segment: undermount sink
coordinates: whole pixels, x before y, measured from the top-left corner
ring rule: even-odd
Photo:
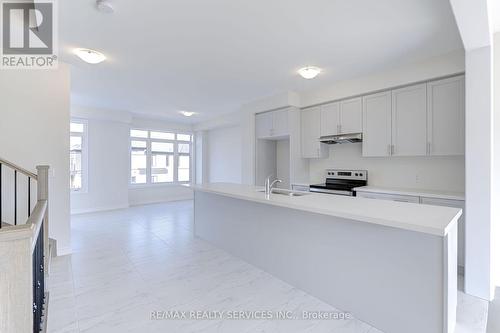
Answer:
[[[285,189],[274,188],[271,190],[271,194],[276,194],[294,197],[305,196],[303,195],[308,195],[311,193],[305,192],[303,192],[293,191]],[[265,189],[258,189],[257,192],[265,192]]]

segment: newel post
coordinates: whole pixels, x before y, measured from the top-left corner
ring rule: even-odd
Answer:
[[[36,166],[37,172],[37,179],[38,177],[37,186],[37,200],[47,200],[47,207],[45,213],[43,225],[44,247],[44,258],[45,276],[48,272],[49,254],[49,166],[46,165]]]

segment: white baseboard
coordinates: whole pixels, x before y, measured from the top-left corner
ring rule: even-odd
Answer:
[[[129,206],[130,205],[127,204],[123,205],[106,206],[90,208],[76,209],[72,209],[71,211],[71,215],[76,215],[90,213],[106,211],[114,210],[123,209],[129,208]]]
[[[68,255],[72,254],[72,248],[70,247],[58,247],[57,250],[57,256],[61,256]]]
[[[190,194],[189,195],[179,196],[168,198],[166,198],[158,200],[150,200],[138,201],[131,203],[130,204],[131,207],[139,206],[143,205],[154,204],[171,202],[180,201],[193,200],[193,196],[194,195]]]

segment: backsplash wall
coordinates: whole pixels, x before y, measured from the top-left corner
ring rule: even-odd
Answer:
[[[368,170],[368,184],[372,186],[410,188],[461,192],[465,192],[465,161],[464,156],[400,157],[362,157],[362,143],[350,144],[331,145],[329,159],[310,159],[310,178],[311,184],[324,182],[325,177],[324,172],[327,168],[342,169],[353,169]]]

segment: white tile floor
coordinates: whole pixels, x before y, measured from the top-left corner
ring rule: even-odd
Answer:
[[[376,333],[380,331],[355,319],[337,320],[150,320],[151,311],[190,311],[194,310],[209,311],[291,311],[300,315],[304,311],[336,311],[334,308],[299,290],[199,239],[193,237],[192,222],[192,201],[144,206],[115,211],[75,216],[72,220],[72,237],[73,255],[53,259],[49,283],[50,298],[48,328],[49,333],[62,332],[177,332],[325,332],[348,333]],[[462,294],[460,298],[461,308],[459,315],[460,332],[480,332],[485,323],[483,304]],[[468,330],[469,326],[479,330]]]

